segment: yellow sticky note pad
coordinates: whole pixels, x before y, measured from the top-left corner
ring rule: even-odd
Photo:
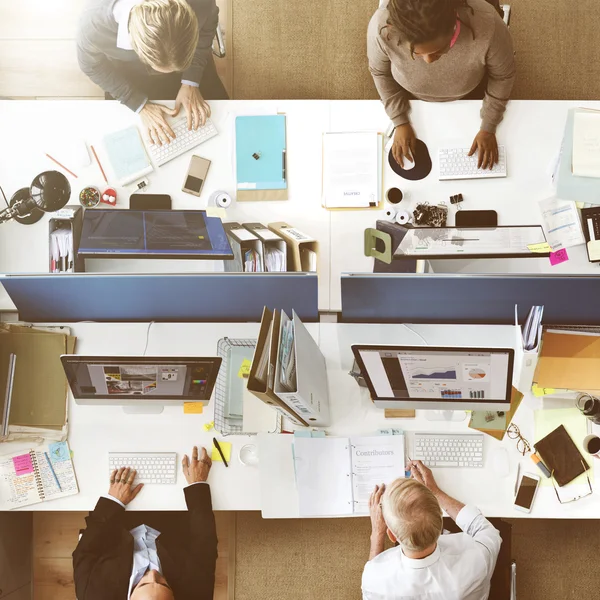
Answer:
[[[217,217],[223,219],[225,219],[227,215],[226,216],[226,211],[224,208],[218,207],[212,207],[212,206],[206,208],[206,212],[207,216],[212,217]]]
[[[251,361],[248,359],[244,359],[238,372],[238,377],[241,378],[247,378],[249,375],[251,368]]]
[[[232,444],[227,442],[219,442],[222,451],[228,463],[230,462],[232,446]],[[212,461],[218,461],[222,462],[222,458],[217,449],[213,445],[211,457]]]
[[[532,387],[532,392],[535,397],[542,397],[546,395],[550,395],[555,393],[557,391],[553,388],[544,388],[540,387],[536,384],[535,383]]]
[[[552,250],[548,243],[544,242],[545,243],[532,244],[528,245],[528,249],[533,253],[547,253],[552,251]]]
[[[206,423],[203,426],[203,427],[205,431],[209,431],[213,429],[214,427],[214,421],[210,421],[212,422]]]
[[[184,414],[203,414],[203,406],[202,402],[184,402],[183,406]]]

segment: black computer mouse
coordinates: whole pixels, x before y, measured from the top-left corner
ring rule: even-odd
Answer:
[[[421,139],[416,139],[416,149],[414,155],[415,160],[414,165],[408,169],[402,168],[396,161],[393,156],[390,148],[388,159],[391,167],[396,174],[405,179],[414,181],[423,179],[428,176],[432,169],[432,161],[426,144]]]

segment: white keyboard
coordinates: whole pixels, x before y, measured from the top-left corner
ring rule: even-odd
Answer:
[[[452,434],[430,433],[415,433],[413,459],[420,460],[428,467],[465,467],[482,468],[484,464],[483,447],[484,434]]]
[[[490,169],[477,168],[478,158],[477,150],[472,157],[467,156],[471,148],[441,148],[438,155],[439,163],[439,180],[449,180],[491,178],[507,177],[505,146],[499,146],[498,150],[499,162]]]
[[[183,116],[175,120],[170,120],[170,124],[176,136],[170,143],[161,145],[148,143],[149,153],[155,165],[160,166],[177,157],[217,135],[218,133],[212,121],[207,119],[205,125],[195,130],[188,130],[187,117]]]
[[[177,454],[169,452],[136,452],[132,453],[126,452],[109,453],[109,475],[114,470],[123,467],[129,467],[137,471],[136,478],[134,483],[155,484],[175,484],[177,473]]]

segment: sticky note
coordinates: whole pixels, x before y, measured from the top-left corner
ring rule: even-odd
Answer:
[[[540,387],[536,384],[535,383],[532,387],[532,392],[535,397],[542,397],[546,395],[550,395],[555,393],[557,391],[553,388],[544,388]]]
[[[241,378],[247,378],[249,375],[251,368],[251,361],[248,359],[244,359],[238,372],[238,377]]]
[[[14,457],[12,459],[16,475],[19,476],[30,474],[34,472],[34,468],[30,454],[29,453]]]
[[[49,444],[49,456],[52,462],[61,462],[70,460],[70,453],[65,442],[57,442]]]
[[[184,414],[203,414],[203,402],[184,402],[183,407]]]
[[[568,261],[569,257],[566,249],[561,249],[551,253],[549,257],[550,263],[553,267],[564,262]]]
[[[231,456],[232,444],[227,442],[219,442],[219,444],[227,462],[229,463]],[[222,462],[222,459],[217,449],[213,445],[211,457],[212,461],[218,461]]]
[[[206,212],[207,216],[212,217],[217,217],[223,219],[227,217],[226,211],[224,208],[218,207],[212,207],[212,206],[206,208]]]
[[[551,248],[548,243],[544,242],[545,243],[532,244],[528,245],[528,248],[531,252],[536,253],[546,253],[551,252]]]
[[[205,431],[209,431],[213,429],[214,427],[214,421],[210,421],[212,422],[206,423],[202,426]]]

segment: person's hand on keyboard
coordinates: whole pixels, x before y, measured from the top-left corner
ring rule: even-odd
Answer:
[[[188,483],[189,484],[202,482],[206,482],[212,465],[212,461],[204,447],[202,447],[199,455],[198,447],[194,446],[191,461],[187,455],[184,456],[182,463],[183,472]]]
[[[210,107],[207,102],[203,99],[198,87],[183,84],[176,98],[175,104],[176,114],[178,114],[182,106],[186,110],[187,118],[188,130],[196,130],[204,125],[211,112]]]
[[[499,156],[497,140],[495,134],[480,130],[474,140],[468,156],[472,156],[477,150],[478,154],[478,168],[488,168],[491,170],[495,164],[497,164],[499,160]]]
[[[396,127],[394,134],[394,139],[392,147],[392,154],[397,163],[402,167],[404,167],[404,158],[408,158],[412,162],[414,162],[414,154],[416,147],[416,135],[410,123],[407,123]]]
[[[134,487],[132,485],[136,476],[136,470],[131,470],[127,467],[124,467],[117,470],[113,470],[110,476],[110,480],[109,495],[123,503],[124,505],[128,505],[139,493],[143,487],[143,484],[141,483]]]
[[[176,116],[178,111],[163,105],[150,102],[146,102],[140,113],[144,127],[152,144],[162,145],[163,143],[168,144],[171,140],[175,138],[175,134],[167,121],[167,116]]]
[[[427,467],[419,460],[411,460],[407,466],[411,473],[412,477],[427,487],[434,495],[438,493],[439,489],[431,470]]]

